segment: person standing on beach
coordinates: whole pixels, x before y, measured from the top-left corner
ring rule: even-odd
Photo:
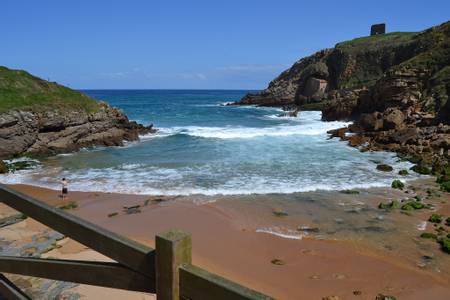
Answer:
[[[63,178],[61,182],[62,186],[62,190],[61,195],[63,201],[67,198],[68,192],[68,183],[66,179],[67,178]]]

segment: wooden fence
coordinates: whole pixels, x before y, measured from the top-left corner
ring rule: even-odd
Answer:
[[[173,230],[157,235],[155,240],[156,250],[100,227],[55,207],[50,206],[42,202],[3,185],[0,185],[0,202],[9,206],[57,231],[114,260],[116,262],[103,262],[0,256],[0,295],[8,299],[31,299],[27,295],[6,278],[2,273],[11,273],[77,283],[135,291],[151,293],[156,293],[158,300],[173,300],[177,299],[202,300],[219,300],[232,299],[241,300],[274,299],[195,266],[191,262],[191,253],[192,247],[190,235],[178,230]]]

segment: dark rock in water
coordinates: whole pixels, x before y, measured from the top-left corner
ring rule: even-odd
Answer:
[[[377,170],[383,171],[385,172],[389,172],[393,171],[393,167],[389,165],[385,164],[381,164],[377,165]]]
[[[280,117],[297,117],[300,110],[301,109],[297,108],[296,109],[288,111],[285,112],[278,115]]]

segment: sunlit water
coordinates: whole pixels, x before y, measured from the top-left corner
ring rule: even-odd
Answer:
[[[7,183],[26,183],[57,188],[62,177],[68,178],[71,190],[177,195],[199,194],[212,195],[287,193],[318,190],[336,190],[390,185],[398,170],[409,167],[409,163],[399,161],[392,153],[378,152],[361,152],[336,139],[328,139],[327,130],[346,126],[344,122],[322,122],[320,112],[301,112],[297,118],[280,117],[281,110],[274,108],[223,106],[223,102],[239,100],[247,91],[131,91],[85,91],[89,95],[123,109],[130,118],[147,125],[152,124],[159,129],[157,134],[142,137],[140,142],[129,143],[122,147],[84,149],[80,152],[53,156],[40,161],[36,168],[0,176],[0,181]],[[382,172],[375,169],[378,162],[390,164],[394,167],[394,172]],[[410,180],[416,175],[409,175]]]

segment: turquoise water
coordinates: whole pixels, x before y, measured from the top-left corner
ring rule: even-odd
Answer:
[[[397,171],[410,165],[405,162],[398,162],[393,154],[383,152],[363,153],[336,139],[329,139],[326,131],[344,126],[343,122],[322,122],[320,112],[301,112],[297,118],[280,117],[281,109],[269,108],[224,106],[223,103],[240,99],[247,91],[216,91],[148,90],[137,91],[129,90],[89,90],[84,93],[122,109],[131,119],[147,125],[152,124],[159,129],[158,133],[141,137],[141,141],[129,143],[122,147],[84,149],[76,153],[53,156],[39,162],[39,166],[32,170],[26,170],[0,177],[0,181],[8,183],[29,183],[58,189],[60,177],[69,178],[71,190],[105,191],[148,194],[200,194],[213,195],[217,194],[286,193],[316,190],[336,190],[361,187],[389,186]],[[377,162],[392,164],[396,172],[389,173],[376,171]]]

